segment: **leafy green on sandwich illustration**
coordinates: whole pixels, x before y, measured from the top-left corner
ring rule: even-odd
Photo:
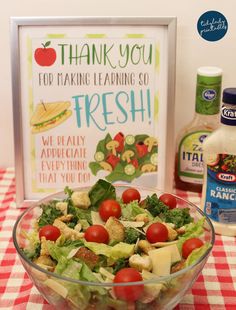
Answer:
[[[96,175],[99,171],[104,170],[109,174],[105,177],[107,181],[112,182],[120,181],[131,182],[145,173],[153,173],[157,171],[158,159],[158,143],[157,138],[144,134],[133,135],[129,134],[125,136],[121,131],[112,138],[109,132],[104,139],[98,142],[94,156],[95,161],[90,162],[89,166],[93,174]]]
[[[59,125],[67,119],[72,115],[72,111],[67,109],[71,106],[71,102],[66,102],[60,101],[62,102],[54,102],[46,103],[42,102],[38,104],[37,104],[30,122],[31,126],[31,132],[34,133],[39,133],[50,129],[55,127]]]

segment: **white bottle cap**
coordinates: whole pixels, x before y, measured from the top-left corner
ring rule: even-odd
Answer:
[[[222,69],[221,69],[217,67],[213,67],[208,66],[204,67],[199,67],[197,71],[197,74],[203,76],[214,77],[223,75],[222,74]]]

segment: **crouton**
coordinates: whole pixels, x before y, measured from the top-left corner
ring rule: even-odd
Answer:
[[[146,240],[140,240],[138,243],[138,248],[140,248],[144,253],[148,254],[149,251],[154,249],[156,248],[152,246],[151,243],[150,243]]]
[[[142,222],[143,220],[144,223],[148,223],[149,222],[149,218],[147,214],[143,213],[144,214],[140,214],[136,215],[135,220],[135,221]]]
[[[58,220],[59,220],[66,223],[70,222],[72,220],[73,216],[72,214],[66,214],[68,215],[64,215],[58,218]]]
[[[129,259],[129,263],[130,267],[132,267],[136,269],[141,272],[144,269],[150,271],[152,268],[152,263],[150,257],[148,255],[144,255],[142,256],[138,254],[133,254]]]
[[[78,231],[79,233],[81,231],[82,227],[81,223],[77,223],[75,227],[74,226],[74,230]]]
[[[66,239],[71,239],[72,241],[80,239],[84,237],[84,233],[82,233],[70,228],[63,222],[58,219],[55,219],[53,225],[54,226],[55,226],[60,229],[61,234],[63,234]]]
[[[78,251],[77,252],[74,257],[81,259],[83,261],[92,269],[97,265],[99,258],[99,256],[94,253],[90,250],[85,247],[80,247]]]
[[[79,192],[77,191],[72,193],[71,199],[74,205],[75,206],[82,209],[88,209],[91,204],[91,202],[89,196],[87,192]]]
[[[109,235],[109,239],[115,241],[123,241],[125,237],[125,228],[123,224],[117,219],[114,217],[109,217],[105,225],[105,227],[107,230]]]
[[[57,201],[55,208],[56,206],[56,209],[61,211],[64,215],[68,215],[67,214],[68,203],[67,202],[63,202],[59,201],[58,203]]]
[[[182,261],[178,262],[171,267],[171,273],[174,273],[179,271],[185,267],[185,260],[180,260]]]

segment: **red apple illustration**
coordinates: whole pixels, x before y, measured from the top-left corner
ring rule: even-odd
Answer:
[[[37,48],[35,51],[34,55],[35,61],[36,61],[38,65],[43,66],[50,66],[55,63],[56,57],[56,53],[55,49],[51,48],[48,48],[48,46],[52,43],[49,41],[44,44],[42,44],[43,46],[43,48]]]

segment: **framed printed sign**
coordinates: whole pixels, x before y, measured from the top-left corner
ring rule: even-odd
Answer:
[[[176,19],[172,17],[106,18],[49,17],[47,18],[12,18],[12,69],[15,157],[17,201],[18,206],[63,189],[66,185],[72,188],[89,186],[95,183],[97,179],[102,178],[113,183],[127,183],[170,190],[172,183],[173,164],[174,90],[175,64]]]

